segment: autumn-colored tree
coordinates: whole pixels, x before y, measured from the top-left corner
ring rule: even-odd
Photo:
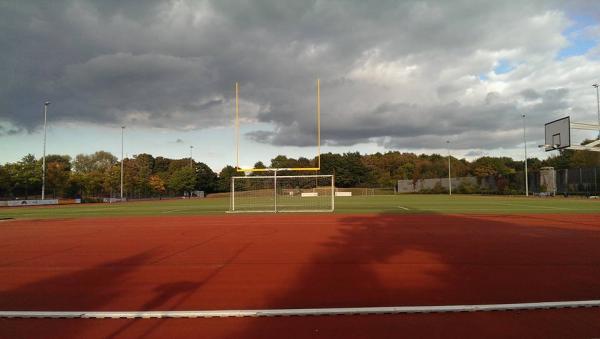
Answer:
[[[153,192],[158,193],[159,197],[161,197],[163,193],[164,194],[166,190],[164,181],[162,179],[159,175],[151,175],[149,178],[149,185],[151,188]]]
[[[64,192],[67,187],[71,173],[71,157],[67,155],[50,155],[46,157],[46,185],[49,191],[51,191],[54,198],[64,196]]]

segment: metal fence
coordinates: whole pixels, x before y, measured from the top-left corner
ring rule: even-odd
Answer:
[[[556,190],[557,194],[563,194],[570,195],[568,194],[585,195],[600,195],[599,182],[600,168],[596,167],[592,168],[582,168],[570,169],[556,170]]]
[[[529,171],[528,176],[528,189],[530,194],[543,193],[566,195],[600,195],[600,166],[590,168],[579,168],[556,170],[549,168],[544,168],[540,171]],[[508,194],[525,194],[525,179],[524,172],[517,172],[507,175],[479,177],[460,177],[452,178],[452,191],[457,193]],[[397,188],[399,193],[442,193],[448,190],[448,178],[428,178],[430,179],[407,180],[399,180]]]

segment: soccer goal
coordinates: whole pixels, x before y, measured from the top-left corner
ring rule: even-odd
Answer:
[[[293,175],[279,176],[275,174],[271,176],[242,176],[232,177],[231,185],[230,206],[229,212],[330,212],[334,210],[334,177],[330,175]]]

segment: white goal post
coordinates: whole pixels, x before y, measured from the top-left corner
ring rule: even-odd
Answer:
[[[253,175],[232,177],[231,182],[230,206],[229,213],[246,212],[332,212],[335,207],[335,187],[333,175],[281,175],[265,176]]]

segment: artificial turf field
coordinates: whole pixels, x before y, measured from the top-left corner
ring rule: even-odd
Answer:
[[[471,196],[402,195],[336,198],[336,213],[284,214],[226,214],[228,199],[178,200],[68,206],[0,209],[0,218],[14,218],[0,222],[0,311],[164,311],[277,309],[452,305],[553,302],[600,299],[600,201],[574,198],[517,198]],[[345,338],[402,337],[538,337],[543,338],[600,337],[600,308],[578,308],[493,312],[243,318],[142,319],[0,319],[0,338],[28,337],[149,337],[266,338],[341,337]]]
[[[491,214],[522,214],[533,213],[537,214],[550,213],[600,213],[600,200],[587,199],[575,197],[569,198],[556,197],[552,198],[534,198],[495,196],[454,195],[450,197],[446,195],[410,195],[337,197],[335,213],[402,213],[406,214],[421,213],[432,213],[443,214],[447,213],[474,214],[482,213]],[[175,199],[156,201],[131,202],[123,204],[91,204],[55,206],[50,207],[8,208],[0,209],[0,218],[32,219],[55,218],[69,218],[103,216],[126,216],[209,215],[222,214],[229,209],[229,198],[208,198],[206,199]]]

